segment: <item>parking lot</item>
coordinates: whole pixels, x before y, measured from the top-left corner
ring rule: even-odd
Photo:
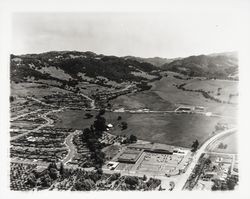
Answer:
[[[179,166],[182,161],[184,157],[185,156],[179,155],[172,154],[174,155],[167,154],[153,153],[148,152],[144,152],[141,157],[137,164],[138,165],[136,169],[139,172],[145,172],[150,173],[156,175],[175,175],[179,174]]]

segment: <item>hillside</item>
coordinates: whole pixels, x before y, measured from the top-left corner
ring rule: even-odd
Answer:
[[[231,53],[221,53],[208,55],[204,55],[192,56],[185,58],[173,61],[174,62],[164,64],[161,68],[165,70],[177,72],[187,75],[194,76],[201,76],[213,78],[232,78],[237,79],[238,67],[238,62],[237,53],[233,52]]]
[[[172,59],[157,57],[147,58],[137,57],[131,56],[127,56],[123,58],[133,60],[135,60],[139,62],[142,62],[149,63],[157,67],[161,67],[162,65],[170,63],[174,61],[175,60],[180,59],[182,58],[176,58]]]
[[[135,60],[126,59],[113,56],[98,55],[94,53],[90,52],[62,51],[58,52],[50,52],[38,54],[16,55],[11,55],[11,66],[10,70],[11,80],[17,82],[24,82],[30,79],[41,80],[39,79],[48,80],[54,80],[61,83],[65,83],[71,81],[90,81],[93,83],[100,83],[104,84],[111,80],[116,83],[129,82],[139,82],[143,80],[146,81],[151,80],[155,78],[159,78],[156,67],[148,63],[142,63]]]

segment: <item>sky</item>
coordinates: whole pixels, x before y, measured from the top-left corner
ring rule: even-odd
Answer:
[[[177,9],[164,12],[88,12],[77,13],[75,12],[69,13],[63,12],[51,13],[47,12],[19,13],[12,14],[12,39],[11,50],[13,54],[39,53],[44,52],[58,50],[92,51],[99,54],[122,56],[130,55],[144,57],[155,57],[155,56],[168,58],[183,57],[192,55],[205,54],[220,52],[235,51],[238,47],[238,41],[239,35],[237,14],[229,10],[190,10],[186,9],[176,10]]]

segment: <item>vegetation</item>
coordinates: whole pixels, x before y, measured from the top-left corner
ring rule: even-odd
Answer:
[[[121,130],[123,130],[127,129],[128,125],[127,122],[123,122],[125,121],[121,122]]]
[[[190,151],[194,152],[198,149],[199,143],[197,139],[193,142],[193,143],[191,147],[192,147],[192,150]]]
[[[88,113],[86,113],[85,116],[86,119],[92,118],[94,116],[92,114]]]
[[[135,60],[126,59],[113,56],[96,55],[95,53],[83,52],[75,52],[66,51],[62,52],[50,52],[39,54],[32,54],[19,56],[11,55],[11,79],[14,81],[22,81],[29,76],[32,76],[36,79],[53,79],[73,87],[77,86],[77,81],[82,81],[82,78],[77,73],[82,73],[89,77],[96,78],[97,76],[101,76],[113,81],[120,83],[126,81],[134,81],[138,82],[142,80],[148,80],[144,78],[139,76],[134,76],[131,72],[135,72],[139,70],[149,73],[158,68],[148,63],[142,63]],[[57,68],[61,69],[72,77],[69,81],[66,82],[56,78],[51,77],[49,74],[44,74],[38,71],[39,69],[50,66],[54,66]],[[12,60],[15,58],[19,58],[22,60],[18,63]],[[70,56],[76,56],[73,58]],[[34,67],[30,67],[31,64]]]
[[[190,76],[201,76],[210,78],[214,78],[229,79],[229,75],[237,71],[238,69],[238,62],[237,53],[232,52],[234,53],[226,54],[219,54],[211,56],[207,55],[205,55],[191,56],[186,58],[175,60],[169,63],[162,65],[162,69],[180,73]]]
[[[179,85],[176,85],[177,88],[182,90],[184,91],[197,92],[202,94],[204,98],[205,97],[207,99],[209,99],[219,103],[222,103],[235,104],[230,101],[231,100],[224,101],[209,94],[210,93],[202,89],[196,89],[198,90],[193,89],[189,89],[185,88],[186,83],[183,83]],[[218,87],[217,96],[221,96],[220,95],[221,88],[219,88]],[[230,100],[232,97],[231,95],[231,97]]]
[[[229,175],[226,179],[225,181],[217,179],[214,179],[213,181],[214,183],[211,189],[213,190],[211,191],[221,191],[230,190],[234,190],[236,185],[237,185],[238,181],[238,177],[234,175]]]
[[[81,136],[82,143],[84,144],[86,143],[87,148],[90,150],[91,158],[92,161],[94,166],[97,168],[101,168],[103,164],[105,159],[105,154],[100,150],[103,148],[103,144],[100,143],[99,138],[101,138],[103,133],[106,129],[106,120],[103,116],[105,113],[105,111],[101,110],[100,111],[96,117],[96,120],[95,120],[93,125],[90,126],[90,128],[85,128],[82,133]]]

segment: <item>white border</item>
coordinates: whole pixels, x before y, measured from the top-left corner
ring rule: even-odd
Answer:
[[[249,126],[250,120],[248,108],[249,101],[249,90],[248,85],[250,77],[249,69],[250,41],[249,37],[250,33],[250,1],[246,0],[242,0],[200,1],[195,0],[183,1],[160,0],[150,1],[128,0],[124,1],[116,0],[104,0],[100,1],[94,0],[72,0],[68,1],[60,0],[12,0],[8,1],[0,0],[0,73],[1,79],[0,126],[1,130],[0,161],[1,167],[0,172],[0,190],[1,198],[31,198],[58,197],[62,198],[73,197],[101,198],[106,197],[112,198],[117,197],[121,198],[138,197],[152,198],[156,197],[171,198],[169,197],[192,198],[244,198],[250,198],[249,187],[250,182],[249,174],[250,172],[249,151],[250,140],[248,139],[250,134]],[[17,192],[9,191],[9,176],[8,178],[9,168],[8,150],[9,144],[9,124],[8,120],[9,116],[9,62],[11,30],[11,13],[16,12],[108,12],[164,12],[171,5],[171,12],[176,12],[187,9],[193,11],[202,8],[212,9],[224,11],[237,12],[242,22],[240,25],[241,35],[239,46],[240,70],[240,86],[239,90],[240,96],[240,112],[239,116],[240,128],[240,135],[239,139],[240,147],[239,159],[240,163],[240,184],[239,191],[218,193],[219,192],[126,192],[54,192],[45,191],[41,192]]]

